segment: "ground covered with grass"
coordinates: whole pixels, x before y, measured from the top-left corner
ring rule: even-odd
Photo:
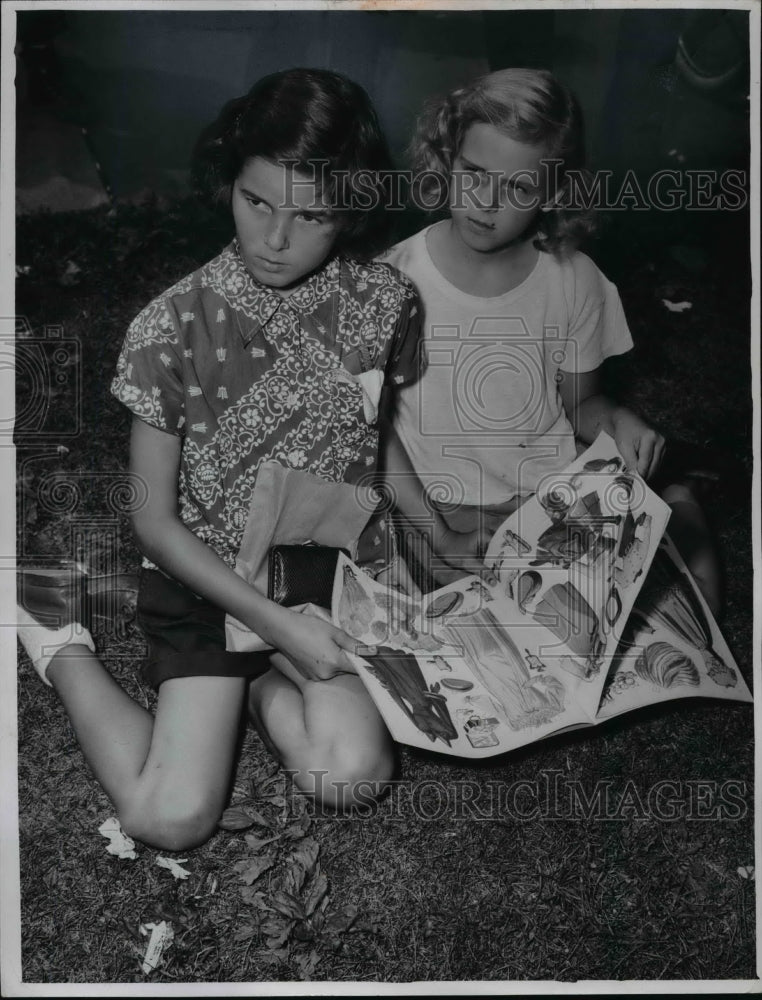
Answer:
[[[156,862],[158,852],[138,844],[135,860],[112,857],[97,827],[114,812],[86,766],[61,707],[21,655],[19,681],[19,769],[23,974],[26,982],[142,982],[147,922],[171,921],[175,939],[151,977],[153,983],[323,980],[401,982],[444,980],[737,979],[755,976],[753,849],[753,724],[750,706],[691,699],[626,716],[594,730],[559,736],[480,766],[402,748],[398,783],[377,809],[356,817],[323,817],[291,792],[256,735],[244,729],[225,827],[204,847],[182,855],[188,876],[177,880]],[[216,252],[226,237],[222,227],[190,202],[21,218],[17,244],[19,329],[27,347],[19,369],[19,553],[27,563],[75,554],[96,571],[135,572],[140,562],[129,528],[130,491],[125,482],[129,416],[109,395],[109,384],[126,324],[149,299]],[[629,235],[622,222],[607,232],[592,254],[619,286],[638,348],[612,375],[625,397],[667,432],[729,453],[751,473],[748,283],[736,235],[724,222],[671,220],[671,233]],[[728,600],[722,627],[747,683],[752,684],[752,561],[749,499],[743,485],[725,483],[711,501],[726,568]],[[141,704],[154,704],[137,671],[144,645],[125,608],[112,623],[101,622],[95,637],[106,664]],[[29,354],[34,338],[61,339],[64,353]],[[664,299],[692,303],[679,314],[664,307]]]

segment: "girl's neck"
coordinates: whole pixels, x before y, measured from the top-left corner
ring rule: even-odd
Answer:
[[[462,292],[478,297],[496,297],[508,293],[521,284],[532,272],[537,262],[539,251],[534,247],[531,238],[516,242],[488,254],[475,250],[462,241],[451,221],[451,219],[429,229],[426,242],[428,250],[434,265],[444,278]]]

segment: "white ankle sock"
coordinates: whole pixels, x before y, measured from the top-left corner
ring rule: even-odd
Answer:
[[[59,651],[72,644],[86,645],[94,653],[95,647],[91,634],[81,624],[73,622],[59,629],[50,629],[43,626],[21,606],[17,606],[17,635],[40,677],[46,685],[52,686],[47,677],[47,669],[51,659]]]

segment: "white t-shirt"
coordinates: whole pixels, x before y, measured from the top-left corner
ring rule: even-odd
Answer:
[[[541,251],[533,271],[521,284],[502,296],[483,298],[462,292],[445,279],[433,263],[425,240],[429,227],[393,247],[382,257],[409,277],[418,288],[424,311],[423,335],[428,366],[420,381],[399,391],[394,425],[411,461],[431,497],[444,503],[483,505],[501,504],[517,494],[535,493],[544,476],[561,470],[575,458],[574,434],[557,389],[557,372],[583,373],[597,369],[607,357],[627,352],[633,345],[616,288],[583,252],[562,259]]]

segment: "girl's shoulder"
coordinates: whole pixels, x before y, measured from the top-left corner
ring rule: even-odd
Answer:
[[[235,252],[232,244],[223,249],[217,256],[183,277],[154,297],[138,314],[138,318],[146,313],[154,313],[161,308],[165,310],[178,300],[195,290],[211,287],[218,283],[221,272],[232,272],[235,268]]]
[[[575,302],[593,297],[604,299],[614,287],[593,260],[582,251],[575,250],[561,255],[549,254],[549,270],[551,274],[555,272],[568,298]]]
[[[379,255],[376,259],[391,265],[404,274],[409,273],[426,253],[425,234],[431,226],[427,227],[398,242]]]
[[[579,250],[573,250],[562,254],[547,254],[551,262],[551,267],[555,266],[561,274],[570,275],[579,285],[596,285],[604,276],[593,260],[586,254]]]

